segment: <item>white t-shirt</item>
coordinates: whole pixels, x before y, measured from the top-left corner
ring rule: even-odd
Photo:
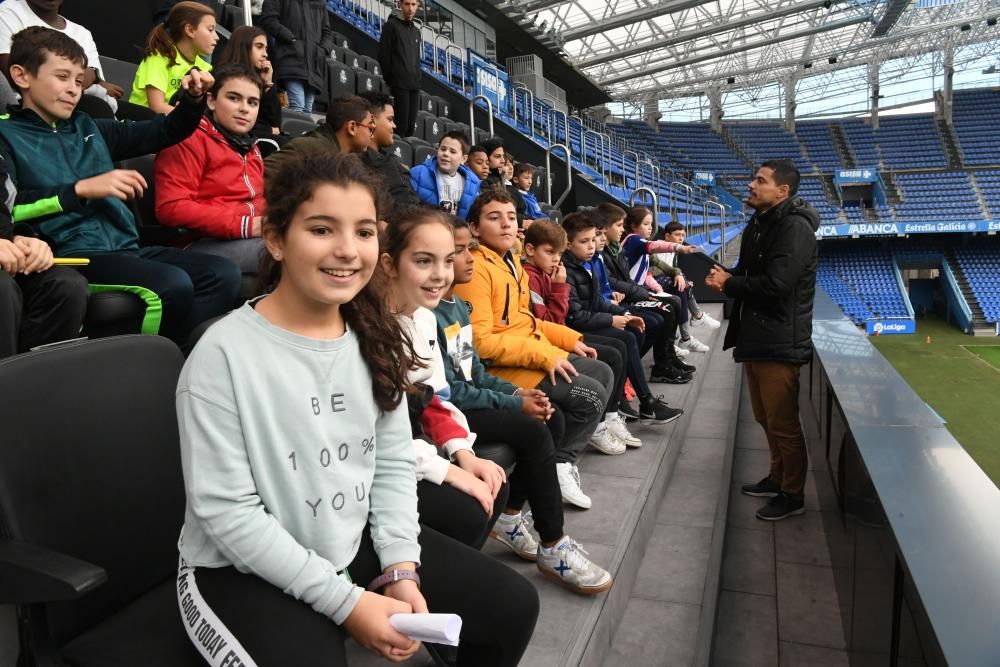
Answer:
[[[457,212],[458,208],[464,189],[464,179],[460,172],[449,175],[439,169],[437,175],[439,201],[451,201],[453,205],[452,212]]]
[[[9,54],[13,35],[28,27],[37,26],[55,29],[43,21],[29,6],[25,0],[4,0],[0,5],[0,54]],[[90,32],[86,28],[63,17],[66,27],[61,31],[79,44],[87,56],[88,66],[97,69],[103,80],[103,73],[96,45]],[[111,106],[112,110],[117,112],[117,101],[108,95],[103,87],[95,83],[86,90],[86,94],[99,97]]]

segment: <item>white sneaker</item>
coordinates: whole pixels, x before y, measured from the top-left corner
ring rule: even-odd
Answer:
[[[530,511],[520,513],[516,515],[501,514],[489,536],[509,548],[514,554],[528,561],[536,561],[539,543],[534,534]]]
[[[710,351],[710,347],[694,338],[692,337],[687,340],[682,340],[679,345],[680,347],[690,351],[704,353]]]
[[[536,566],[543,575],[556,581],[572,591],[583,594],[595,594],[609,589],[614,583],[610,574],[587,558],[587,553],[581,545],[568,536],[564,536],[558,543],[551,548],[539,547]]]
[[[690,317],[689,320],[690,326],[694,327],[705,328],[712,330],[717,329],[721,326],[720,322],[708,314],[703,312],[701,318]]]
[[[608,428],[609,424],[607,416],[605,419],[604,428],[598,427],[600,429],[593,434],[589,440],[589,444],[602,453],[608,455],[618,455],[623,454],[626,450],[626,445]]]
[[[676,344],[675,345],[675,352],[677,357],[683,358],[689,356],[689,351],[683,348]]]
[[[571,463],[565,462],[556,464],[557,476],[563,501],[584,509],[589,509],[592,504],[591,499],[581,490],[579,473],[575,466]]]
[[[605,421],[607,430],[627,447],[638,448],[642,446],[642,441],[630,433],[620,415],[616,414],[614,417],[608,416]]]

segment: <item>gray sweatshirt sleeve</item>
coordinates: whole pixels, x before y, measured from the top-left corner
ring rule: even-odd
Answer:
[[[376,464],[370,497],[369,522],[374,547],[383,568],[402,562],[412,561],[419,564],[420,548],[417,538],[419,533],[413,441],[405,398],[398,408],[380,415],[376,423]],[[364,585],[368,582],[357,582]]]
[[[361,597],[362,590],[337,572],[333,564],[300,544],[265,508],[257,492],[238,415],[225,401],[201,395],[189,387],[180,386],[177,395],[177,408],[183,466],[187,487],[189,511],[222,554],[241,572],[252,573],[307,604],[339,624],[345,620]],[[389,543],[385,534],[396,534],[387,528],[379,528],[376,545]],[[415,486],[410,455],[410,487]],[[407,449],[411,446],[408,438],[402,441]],[[410,511],[416,515],[415,497]],[[372,503],[376,502],[373,488]]]

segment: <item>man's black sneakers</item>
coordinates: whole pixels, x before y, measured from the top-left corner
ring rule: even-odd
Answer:
[[[780,484],[769,477],[769,476],[754,484],[746,484],[741,487],[741,492],[746,495],[757,497],[775,497],[781,493],[781,488]]]
[[[805,512],[803,496],[792,496],[782,492],[774,497],[763,507],[756,512],[757,518],[768,521],[778,521],[793,516],[802,514]]]
[[[669,367],[660,367],[654,366],[651,371],[649,382],[654,383],[681,384],[689,383],[692,379],[691,374],[680,370],[671,366]]]

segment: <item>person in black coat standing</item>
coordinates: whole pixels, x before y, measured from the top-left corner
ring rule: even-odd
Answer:
[[[784,159],[763,163],[749,185],[748,204],[756,210],[743,233],[738,265],[730,272],[714,266],[704,282],[735,300],[723,349],[735,348],[734,359],[744,365],[754,416],[765,430],[771,454],[770,474],[759,482],[742,486],[743,494],[771,499],[757,512],[757,518],[775,521],[804,512],[803,491],[809,463],[798,410],[800,368],[812,355],[811,335],[817,261],[816,231],[820,220],[816,210],[795,196],[801,176],[793,163]]]
[[[325,0],[265,0],[259,24],[275,41],[272,60],[276,78],[285,89],[288,99],[288,108],[293,111],[311,112],[316,95],[326,90],[326,61],[334,45],[334,39]]]
[[[390,86],[394,100],[394,107],[398,133],[404,137],[413,136],[417,115],[421,82],[421,71],[420,66],[422,42],[420,30],[413,20],[418,10],[418,0],[400,0],[399,9],[392,12],[383,25],[377,57],[384,79]]]

